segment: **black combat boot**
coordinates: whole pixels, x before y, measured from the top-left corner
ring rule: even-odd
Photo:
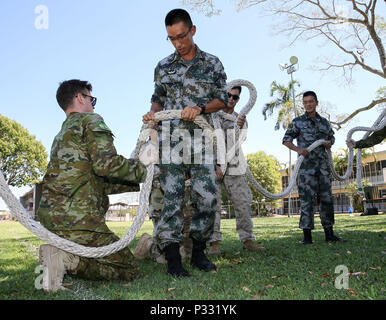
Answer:
[[[190,275],[183,267],[182,265],[181,258],[179,250],[179,244],[177,243],[171,243],[166,247],[164,251],[168,266],[168,273],[175,277],[189,277]]]
[[[311,229],[303,229],[304,239],[304,240],[300,242],[302,243],[301,244],[307,245],[305,244],[310,244],[314,243],[312,241]]]
[[[328,226],[330,227],[324,227],[325,237],[325,241],[330,242],[346,242],[346,240],[344,240],[334,235],[332,226]]]
[[[193,239],[193,244],[191,262],[190,262],[192,266],[197,267],[197,268],[206,272],[213,270],[217,270],[215,264],[210,261],[209,261],[204,252],[204,251],[206,247],[206,243],[204,242],[200,242]]]

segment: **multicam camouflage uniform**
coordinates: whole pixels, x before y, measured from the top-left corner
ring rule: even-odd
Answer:
[[[227,170],[224,175],[222,182],[225,188],[228,197],[232,202],[234,206],[236,221],[236,230],[239,235],[240,242],[256,239],[253,233],[253,223],[251,217],[252,212],[251,211],[252,193],[246,181],[245,174],[245,159],[240,147],[235,150],[235,157],[227,164]],[[218,184],[218,191],[220,202],[217,209],[213,235],[212,236],[210,242],[218,241],[222,241],[222,234],[220,230],[221,202],[221,184]],[[234,130],[235,122],[221,118],[221,126],[227,139],[229,130]],[[234,141],[230,141],[226,139],[227,150],[228,150],[234,145]],[[233,115],[237,116],[237,113],[233,112]]]
[[[158,244],[161,250],[171,243],[180,243],[182,239],[183,219],[182,210],[184,199],[185,181],[186,173],[191,177],[192,189],[192,201],[195,212],[193,216],[190,231],[190,237],[198,241],[207,241],[212,234],[216,203],[216,180],[214,159],[211,164],[194,164],[184,163],[180,164],[171,162],[166,164],[164,159],[170,159],[170,154],[161,147],[160,181],[161,187],[164,192],[164,202],[160,219],[155,232]],[[227,103],[226,76],[221,63],[218,58],[202,51],[196,46],[197,51],[194,59],[190,61],[184,60],[176,52],[159,62],[155,70],[155,89],[151,101],[159,104],[166,110],[181,110],[188,106],[192,107],[202,103],[207,103],[216,98]],[[179,119],[162,122],[170,126],[170,135],[177,129],[185,129],[189,132],[190,137],[194,137],[194,129],[200,130],[200,127],[192,122]],[[171,140],[168,136],[166,140],[162,133],[159,140],[162,146],[170,144],[171,149],[181,142]],[[196,153],[202,154],[202,148],[194,150],[192,145],[191,163],[194,163]],[[208,121],[210,116],[204,115]]]
[[[310,153],[304,160],[299,170],[298,181],[298,188],[301,205],[301,212],[299,228],[304,229],[314,229],[314,207],[315,197],[318,197],[320,204],[320,216],[323,227],[332,227],[334,223],[334,214],[333,201],[331,189],[331,182],[330,171],[327,154],[324,146],[319,146]],[[283,142],[297,140],[298,147],[303,148],[307,148],[314,142],[320,139],[329,140],[333,143],[335,142],[334,133],[327,119],[323,118],[317,112],[314,118],[310,117],[306,113],[294,119],[284,135]]]
[[[370,135],[366,138],[355,142],[355,148],[366,148],[371,147],[377,144],[382,142],[386,137],[386,126],[381,129],[377,131],[375,131]]]
[[[43,189],[38,214],[40,221],[46,228],[62,237],[83,245],[92,247],[108,245],[120,239],[105,225],[105,215],[109,205],[108,194],[120,193],[139,190],[139,183],[143,181],[146,175],[146,168],[141,162],[118,155],[113,144],[113,134],[103,121],[102,117],[94,113],[69,113],[53,143],[48,168],[43,180]],[[86,279],[127,280],[135,278],[138,273],[138,268],[129,249],[125,249],[106,257],[94,259],[80,257],[80,262],[73,274]]]

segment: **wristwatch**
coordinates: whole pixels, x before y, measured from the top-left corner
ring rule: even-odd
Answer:
[[[202,103],[197,105],[201,108],[201,110],[200,114],[204,114],[206,109],[206,108],[205,104]]]

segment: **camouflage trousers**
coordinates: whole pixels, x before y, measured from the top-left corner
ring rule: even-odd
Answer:
[[[247,240],[254,240],[255,238],[253,231],[253,224],[251,216],[252,212],[251,211],[252,193],[247,183],[244,175],[230,176],[232,175],[224,175],[223,184],[227,193],[228,199],[230,199],[234,207],[236,222],[236,232],[238,233],[240,241],[243,242]],[[222,235],[220,229],[220,225],[221,205],[218,205],[216,215],[213,234],[211,238],[210,242],[222,240]],[[221,185],[219,183],[218,185],[217,193],[221,202]]]
[[[298,187],[301,209],[299,228],[304,229],[314,229],[314,209],[315,199],[317,199],[320,206],[320,217],[322,226],[325,227],[333,226],[334,222],[334,213],[333,200],[331,188],[331,180],[330,175],[323,175],[321,174],[317,175],[299,174],[298,179]]]
[[[155,260],[163,254],[159,248],[156,242],[155,235],[155,231],[161,216],[161,213],[163,204],[164,194],[161,188],[160,184],[159,177],[155,177],[153,181],[152,189],[150,194],[149,205],[149,209],[148,213],[153,223],[153,244],[150,250],[150,255],[153,260]],[[194,211],[192,206],[191,199],[191,186],[185,188],[184,203],[182,211],[183,211],[183,240],[182,245],[189,249],[191,246],[190,231],[190,227]]]
[[[78,266],[71,274],[77,276],[75,277],[91,280],[132,280],[138,277],[139,271],[138,267],[131,252],[127,247],[117,252],[102,258],[91,258],[79,257],[80,261]],[[82,231],[78,230],[70,231],[63,231],[55,230],[54,233],[64,238],[82,245],[93,247],[98,247],[108,245],[117,241],[119,237],[109,230],[106,224],[105,229],[107,231],[103,232]]]
[[[183,212],[186,176],[189,175],[191,182],[191,199],[194,212],[192,218],[189,231],[189,237],[198,241],[208,241],[212,234],[217,202],[216,195],[216,184],[215,165],[197,164],[171,164],[161,164],[160,167],[161,172],[160,177],[161,188],[164,193],[164,199],[160,219],[154,232],[156,241],[158,246],[161,251],[168,245],[172,243],[180,243],[183,239],[182,233],[184,225],[184,217]]]

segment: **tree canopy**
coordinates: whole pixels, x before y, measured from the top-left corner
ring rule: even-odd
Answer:
[[[24,128],[18,123],[4,116],[0,115],[0,168],[8,184],[8,185],[20,187],[26,185],[31,185],[38,182],[45,171],[47,164],[47,154],[42,143],[36,140],[35,136],[29,134],[28,130]]]
[[[260,6],[262,11],[272,15],[273,26],[277,34],[283,34],[287,36],[289,46],[300,41],[315,40],[324,45],[330,45],[339,54],[333,55],[316,57],[316,66],[312,67],[317,71],[326,72],[335,74],[340,70],[340,77],[348,83],[352,83],[354,71],[359,70],[378,76],[386,80],[386,54],[383,42],[386,35],[386,19],[379,14],[384,6],[384,1],[370,0],[365,1],[351,0],[327,0],[323,1],[313,0],[235,0],[237,10],[246,9],[253,6]],[[335,120],[330,120],[331,124],[338,130],[345,124],[361,112],[369,110],[377,106],[384,107],[386,103],[386,87],[374,88],[375,98],[364,106],[359,106],[350,115],[337,115]],[[183,4],[191,8],[204,13],[208,16],[215,14],[221,14],[221,10],[217,8],[214,0],[183,0]]]
[[[248,166],[252,174],[255,179],[261,186],[267,190],[272,193],[278,193],[281,189],[281,176],[280,174],[281,166],[278,160],[272,155],[267,155],[264,151],[259,151],[256,153],[246,155]],[[262,202],[263,196],[251,187],[254,202]]]

